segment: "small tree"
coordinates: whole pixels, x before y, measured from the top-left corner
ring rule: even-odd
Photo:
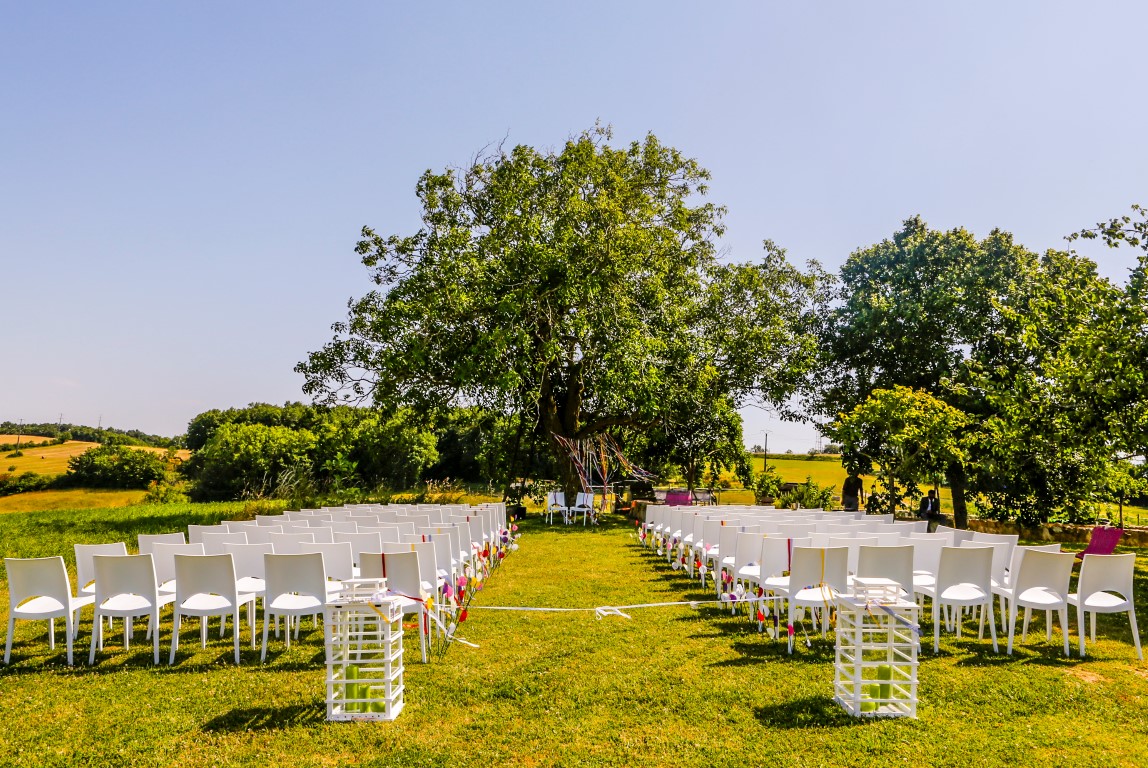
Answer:
[[[851,469],[867,472],[875,469],[882,490],[872,489],[866,509],[870,513],[890,513],[899,509],[905,496],[918,496],[917,482],[939,476],[950,463],[964,463],[965,453],[956,436],[967,420],[963,413],[922,391],[899,386],[892,389],[877,389],[863,402],[847,414],[842,414],[827,428],[834,439],[842,443]]]

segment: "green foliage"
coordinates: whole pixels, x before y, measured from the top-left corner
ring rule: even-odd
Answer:
[[[783,493],[775,499],[774,505],[779,508],[792,508],[796,507],[829,509],[833,508],[833,496],[834,486],[821,486],[813,480],[811,476],[807,476],[805,482],[799,484],[793,490]]]
[[[762,472],[757,474],[754,478],[752,487],[754,491],[756,504],[765,504],[767,499],[775,500],[780,494],[783,481],[775,466],[766,464]],[[812,478],[807,476],[807,481],[812,482]]]
[[[311,431],[259,424],[226,423],[216,429],[207,443],[184,465],[195,480],[190,495],[196,501],[263,497],[275,488],[281,474],[288,471],[297,472],[309,471],[317,444],[316,436]]]
[[[164,479],[168,466],[164,458],[156,453],[116,443],[109,443],[92,448],[68,460],[68,471],[64,477],[64,482],[75,487],[141,489],[148,488],[150,484]]]
[[[482,157],[470,168],[425,173],[417,185],[424,227],[412,235],[384,237],[365,227],[357,250],[379,288],[352,304],[348,320],[335,325],[336,338],[296,367],[306,378],[305,391],[329,402],[373,402],[428,413],[464,403],[529,420],[527,435],[541,434],[568,492],[577,489],[576,472],[556,437],[585,439],[619,427],[652,425],[667,417],[662,406],[685,402],[683,394],[707,375],[736,403],[751,393],[780,404],[792,392],[813,356],[806,311],[818,281],[793,269],[770,243],[761,265],[727,265],[716,262],[713,244],[722,231],[722,208],[702,201],[709,173],[652,135],[621,150],[608,146],[609,130],[596,128],[568,141],[560,152],[543,153],[524,145]]]
[[[177,447],[178,439],[144,433],[139,430],[124,430],[108,427],[94,427],[64,423],[42,423],[20,424],[9,421],[0,422],[0,434],[20,434],[52,438],[59,443],[73,440],[104,443],[110,440],[121,444],[164,448]]]
[[[0,474],[0,496],[6,496],[19,493],[51,489],[59,486],[60,476],[44,475],[29,471],[16,474],[12,474],[13,470],[9,468],[9,473]]]
[[[901,387],[874,390],[867,400],[845,414],[841,414],[827,429],[834,439],[840,441],[848,454],[862,460],[852,469],[868,472],[875,468],[883,490],[872,489],[866,508],[869,513],[890,513],[899,509],[906,495],[918,496],[917,483],[939,478],[947,466],[964,463],[967,455],[957,436],[967,423],[967,418],[962,412],[922,391]]]

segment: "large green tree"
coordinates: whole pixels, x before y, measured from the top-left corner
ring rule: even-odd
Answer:
[[[974,390],[954,390],[950,385],[963,379],[969,357],[990,353],[994,335],[1001,322],[1000,303],[1006,300],[1036,257],[1014,242],[1010,234],[996,229],[980,242],[965,229],[932,231],[920,217],[912,217],[891,238],[853,253],[842,267],[833,306],[823,314],[821,333],[827,374],[817,380],[824,385],[817,393],[813,408],[830,421],[864,403],[874,391],[902,386],[921,391],[970,413],[977,413],[985,407]],[[967,524],[967,467],[956,460],[945,469],[953,494],[954,516],[959,527]]]
[[[578,488],[577,475],[558,438],[586,439],[618,427],[656,424],[703,377],[736,403],[755,395],[775,404],[784,402],[813,361],[808,308],[819,281],[789,266],[780,250],[767,243],[765,258],[757,264],[722,264],[716,258],[715,241],[722,233],[722,208],[704,199],[709,174],[697,163],[650,135],[621,149],[609,145],[610,130],[597,127],[568,140],[560,150],[543,152],[524,145],[487,154],[466,168],[424,173],[417,185],[423,224],[414,234],[383,236],[366,227],[357,249],[378,288],[350,304],[349,319],[334,326],[335,338],[296,367],[306,377],[305,392],[328,402],[372,400],[376,403],[430,410],[449,405],[475,405],[525,417],[549,443],[568,493]]]

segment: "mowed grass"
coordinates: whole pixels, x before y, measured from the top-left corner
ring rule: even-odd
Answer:
[[[1041,621],[1013,657],[993,653],[969,623],[962,641],[944,635],[941,655],[922,655],[919,719],[857,722],[831,703],[832,644],[818,637],[789,657],[783,645],[760,634],[742,617],[705,602],[713,597],[635,541],[631,524],[610,519],[599,529],[546,527],[535,518],[523,524],[521,545],[488,580],[459,633],[481,648],[454,647],[427,666],[418,663],[416,639],[407,636],[406,709],[394,723],[326,723],[324,716],[323,634],[306,620],[299,644],[272,643],[267,664],[260,665],[244,624],[243,665],[230,664],[231,638],[220,639],[214,623],[206,651],[199,649],[197,624],[186,623],[175,667],[154,667],[140,627],[130,653],[122,652],[118,626],[93,669],[85,664],[91,621],[85,612],[74,669],[63,665],[62,636],[54,653],[47,649],[44,624],[19,623],[13,664],[0,672],[0,765],[377,765],[412,766],[787,765],[1148,765],[1148,668],[1136,661],[1123,617],[1100,617],[1100,638],[1087,660],[1062,658],[1057,631],[1047,644]],[[245,514],[242,505],[186,505],[12,514],[0,517],[0,538],[8,555],[66,554],[74,541],[134,540],[135,535]],[[632,618],[595,618],[592,607],[697,600],[702,605],[627,609]],[[482,606],[579,607],[586,611],[555,613],[486,611]],[[172,622],[164,620],[160,632],[166,660]],[[1147,574],[1140,567],[1136,585],[1143,596]]]

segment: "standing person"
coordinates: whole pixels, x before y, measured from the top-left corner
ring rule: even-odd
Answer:
[[[847,511],[856,511],[860,509],[860,503],[864,501],[864,491],[863,482],[859,476],[855,473],[850,473],[842,485],[842,500],[843,508]]]
[[[940,512],[939,499],[937,498],[936,491],[931,489],[926,496],[921,499],[920,506],[917,513],[918,518],[929,520],[928,528],[928,532],[932,533],[936,530],[938,523],[942,518]]]

